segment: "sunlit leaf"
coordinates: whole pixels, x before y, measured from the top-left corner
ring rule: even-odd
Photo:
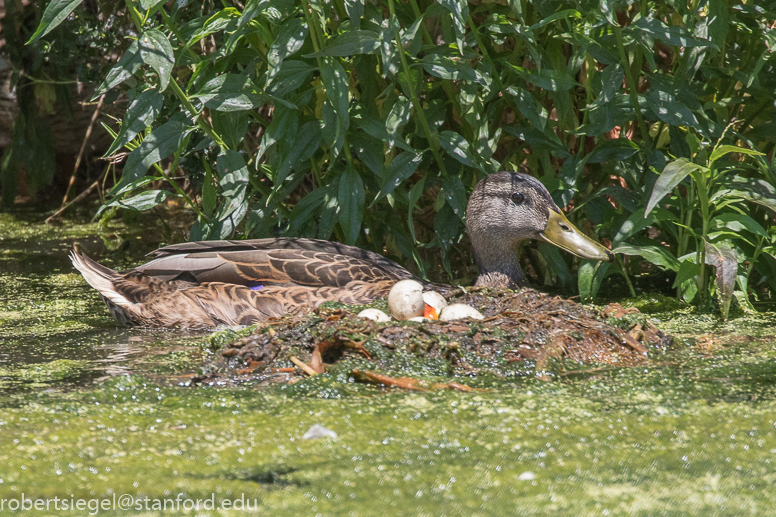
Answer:
[[[175,59],[172,47],[166,37],[158,30],[153,29],[145,32],[138,38],[140,52],[140,56],[144,63],[152,67],[157,73],[159,77],[159,87],[160,91],[164,91],[168,86]]]
[[[144,211],[149,210],[165,201],[167,199],[173,197],[180,197],[172,192],[161,190],[151,190],[126,199],[115,200],[107,203],[106,207],[114,206],[137,211]]]
[[[705,169],[701,166],[693,163],[684,158],[680,158],[666,165],[666,166],[661,174],[656,181],[645,211],[645,218],[660,201],[678,185],[690,174],[694,171]]]
[[[143,62],[140,53],[139,44],[136,39],[130,45],[119,61],[108,73],[103,81],[97,89],[93,98],[99,97],[103,93],[119,84],[129,78],[141,67]]]
[[[177,116],[152,131],[143,141],[140,146],[130,153],[124,166],[122,178],[112,191],[112,195],[117,195],[124,191],[124,187],[131,182],[145,175],[151,165],[169,156],[180,149],[186,137],[192,128],[188,120],[182,116]]]
[[[52,0],[46,7],[40,22],[36,30],[27,42],[28,44],[44,36],[59,25],[75,8],[83,2],[83,0]]]
[[[355,244],[359,234],[363,217],[363,213],[365,198],[365,194],[363,182],[357,171],[347,167],[340,178],[338,199],[341,209],[339,215],[339,222],[344,233],[345,239],[348,244]]]
[[[345,56],[376,53],[379,48],[379,38],[377,33],[367,30],[352,30],[339,36],[328,44],[325,48],[318,52],[303,56],[309,58],[322,57]]]
[[[131,141],[139,134],[152,124],[161,111],[164,100],[163,96],[157,89],[153,88],[144,91],[131,102],[124,117],[118,134],[114,141],[103,156],[109,156],[117,150]]]
[[[205,84],[200,91],[190,97],[200,99],[209,108],[221,111],[239,111],[252,109],[265,103],[267,98],[259,93],[250,78],[237,74],[227,73],[216,77]]]
[[[414,173],[422,160],[422,154],[403,152],[393,158],[385,173],[384,180],[381,188],[373,204],[389,194],[404,181]]]
[[[676,258],[672,255],[669,249],[661,246],[640,246],[622,243],[615,248],[611,252],[634,256],[632,255],[640,256],[653,264],[675,271],[679,270],[679,263]]]

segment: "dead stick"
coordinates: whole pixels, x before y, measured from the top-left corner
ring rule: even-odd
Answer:
[[[91,135],[94,125],[100,113],[105,96],[103,93],[100,98],[93,114],[81,145],[69,183],[64,197],[62,203],[62,208],[66,205],[70,192],[76,180],[76,174],[82,160],[88,140]]]
[[[294,356],[290,356],[289,359],[292,362],[307,373],[308,375],[313,376],[317,375],[318,373],[307,365],[301,361],[301,360]]]
[[[60,207],[55,213],[50,216],[45,220],[45,224],[49,224],[51,220],[59,216],[71,206],[77,203],[83,199],[96,188],[99,186],[107,170],[107,167],[106,170],[92,185],[82,192],[75,198],[71,201]]]

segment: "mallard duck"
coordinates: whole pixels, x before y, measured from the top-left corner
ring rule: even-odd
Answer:
[[[271,238],[254,240],[194,242],[163,247],[153,252],[154,260],[127,272],[116,272],[76,252],[71,253],[72,262],[92,287],[99,291],[115,318],[124,323],[141,326],[203,328],[221,325],[248,325],[281,315],[300,306],[315,307],[326,301],[337,301],[348,304],[366,304],[386,295],[398,280],[414,278],[433,289],[442,290],[446,287],[424,282],[396,263],[376,253],[339,243],[303,238]],[[475,285],[513,288],[525,286],[526,281],[519,264],[518,247],[525,239],[541,239],[582,258],[609,261],[614,257],[609,250],[586,236],[570,223],[538,180],[523,173],[501,172],[486,176],[474,189],[467,205],[467,230],[481,272]]]

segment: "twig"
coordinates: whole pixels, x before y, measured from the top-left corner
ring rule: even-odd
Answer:
[[[307,365],[301,361],[301,360],[294,356],[290,356],[289,359],[292,362],[307,373],[308,375],[313,376],[317,375],[318,373]]]
[[[99,186],[102,180],[105,176],[111,165],[109,164],[99,178],[86,189],[70,202],[62,205],[55,213],[50,216],[45,220],[45,224],[49,224],[53,219],[59,216],[71,206],[77,203],[83,199],[89,194],[97,187]]]
[[[82,160],[88,140],[90,137],[95,123],[99,116],[105,96],[104,93],[99,99],[97,106],[93,114],[86,132],[73,169],[65,195],[63,199],[61,207],[65,207],[70,192],[76,180],[76,174]]]

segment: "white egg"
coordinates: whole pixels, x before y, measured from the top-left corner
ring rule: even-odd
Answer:
[[[478,311],[472,307],[464,304],[452,304],[443,308],[439,318],[440,321],[452,321],[470,318],[480,320],[484,319],[484,316]]]
[[[418,282],[414,280],[403,280],[396,283],[391,289],[388,296],[388,302],[391,313],[394,318],[401,321],[418,316],[423,316],[425,305],[422,294],[422,285]]]
[[[390,322],[390,317],[381,310],[372,308],[368,308],[361,311],[357,316],[379,322]]]
[[[427,291],[423,293],[423,299],[426,304],[432,307],[438,311],[438,312],[448,305],[447,300],[440,294],[434,291]]]

